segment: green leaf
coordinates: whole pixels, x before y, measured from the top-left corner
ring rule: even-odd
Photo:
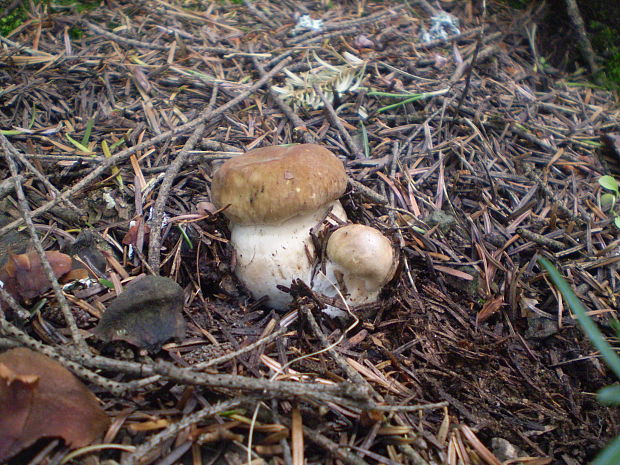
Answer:
[[[616,384],[614,385],[606,386],[598,391],[597,396],[598,401],[603,404],[608,405],[613,405],[617,406],[620,405],[620,384]]]
[[[114,284],[109,280],[102,278],[100,278],[99,281],[100,284],[110,289],[114,289]]]
[[[617,194],[619,194],[619,187],[618,183],[614,177],[607,175],[600,177],[598,181],[601,186],[606,189],[613,191]]]
[[[616,194],[611,194],[607,192],[602,195],[601,196],[601,208],[604,212],[608,212],[612,210],[614,207],[615,202],[616,204]]]
[[[599,352],[606,363],[615,374],[618,379],[620,379],[620,359],[592,319],[587,313],[585,308],[568,283],[550,261],[541,257],[537,260],[547,271],[552,281],[566,300],[572,310],[575,314],[580,325],[592,343]]]
[[[601,208],[604,212],[608,212],[611,211],[616,201],[616,195],[614,194],[609,193],[605,193],[601,195],[600,200],[600,204]]]
[[[116,181],[121,189],[122,191],[123,187],[123,181],[122,177],[120,173],[120,169],[116,166],[112,166],[111,169],[112,173],[117,176],[116,177]],[[110,158],[112,155],[110,148],[105,140],[104,139],[101,143],[102,150],[106,158]]]
[[[615,222],[616,227],[620,229],[620,216],[616,216],[614,219],[614,224]]]

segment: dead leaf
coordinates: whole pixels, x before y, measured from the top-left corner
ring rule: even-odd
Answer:
[[[505,296],[501,295],[493,299],[487,300],[480,311],[476,317],[476,324],[481,324],[487,320],[501,308],[504,303],[504,297]]]
[[[43,355],[26,348],[16,348],[0,354],[0,461],[6,460],[44,437],[58,437],[64,440],[67,445],[76,448],[88,445],[104,434],[109,425],[109,419],[99,405],[96,397],[72,374],[57,362]]]
[[[90,230],[85,229],[79,234],[74,242],[66,247],[63,252],[71,256],[74,260],[74,268],[79,268],[84,267],[95,276],[101,278],[106,278],[106,259],[102,251],[108,247],[107,243]],[[79,267],[76,262],[80,264]]]
[[[131,245],[136,246],[139,231],[143,221],[140,216],[135,222],[135,224],[131,226],[127,232],[124,236],[122,240],[122,244],[127,245]],[[145,223],[143,227],[144,229],[144,234],[145,240],[150,232],[150,227]]]
[[[176,282],[169,278],[157,276],[147,276],[131,284],[115,299],[111,303],[95,329],[95,334],[105,341],[123,340],[139,347],[156,350],[166,341],[172,338],[182,338],[185,333],[185,322],[181,313],[183,306],[183,290]]]
[[[474,280],[474,276],[468,273],[452,268],[440,265],[434,265],[434,269],[458,278],[470,281]]]
[[[361,412],[359,419],[360,419],[360,424],[365,427],[368,428],[384,420],[384,415],[381,411],[372,409],[366,409]]]
[[[40,295],[50,289],[51,285],[42,267],[40,258],[36,252],[31,252],[18,255],[10,254],[6,264],[0,271],[0,279],[4,284],[4,288],[15,298],[19,300],[31,299]],[[70,271],[72,266],[72,259],[67,255],[57,251],[47,251],[45,254],[53,270],[56,277],[59,278]]]

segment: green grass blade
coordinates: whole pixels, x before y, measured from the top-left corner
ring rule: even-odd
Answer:
[[[177,226],[181,233],[183,239],[186,243],[190,249],[193,249],[194,248],[193,244],[186,231],[184,226],[182,225],[177,225]]]
[[[620,464],[620,436],[617,436],[604,450],[600,452],[592,463],[592,465],[616,465]]]
[[[92,154],[94,153],[87,147],[86,147],[82,144],[71,137],[70,135],[66,134],[65,136],[70,143],[76,147],[79,151]]]
[[[360,120],[362,139],[365,158],[370,158],[370,148],[368,134],[367,130],[362,120]]]
[[[416,96],[409,98],[400,102],[389,105],[382,107],[377,110],[377,113],[381,113],[404,105],[421,99],[425,97],[422,96]]]
[[[81,141],[82,146],[87,146],[91,135],[94,124],[94,118],[90,118],[87,122],[84,135]]]
[[[600,353],[606,363],[609,367],[616,375],[620,380],[620,359],[611,346],[606,340],[592,319],[587,313],[585,308],[568,283],[550,261],[541,257],[537,260],[547,271],[552,281],[566,300],[582,328],[595,347]],[[617,448],[620,454],[620,441]],[[614,463],[619,464],[620,460]]]
[[[601,403],[607,405],[613,405],[617,406],[620,405],[620,387],[619,383],[614,385],[606,386],[598,391],[597,396],[597,400]]]
[[[116,166],[112,166],[111,169],[112,173],[116,176],[116,180],[120,188],[123,189],[123,181],[122,177],[120,173],[120,169]],[[112,155],[111,150],[108,146],[107,142],[104,139],[101,143],[102,150],[106,158],[110,158]]]

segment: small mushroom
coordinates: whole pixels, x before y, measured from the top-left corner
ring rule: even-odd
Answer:
[[[395,273],[397,262],[391,242],[380,232],[372,227],[356,224],[352,224],[341,227],[333,232],[328,241],[326,250],[325,273],[318,272],[314,279],[313,289],[327,296],[332,297],[342,295],[346,304],[352,307],[363,304],[372,303],[376,301],[384,285],[391,280]],[[340,316],[344,313],[331,307],[325,311],[332,316]]]
[[[344,194],[347,184],[347,177],[342,163],[332,152],[317,144],[300,144],[288,146],[274,146],[256,149],[226,161],[214,174],[211,190],[213,203],[219,208],[225,208],[224,213],[230,221],[231,237],[230,241],[235,250],[236,258],[235,274],[255,298],[269,297],[268,305],[275,309],[285,309],[291,299],[289,295],[278,289],[278,285],[289,286],[293,280],[300,279],[309,283],[316,255],[309,231],[322,222],[329,212],[342,221],[346,221],[346,213],[337,199]]]

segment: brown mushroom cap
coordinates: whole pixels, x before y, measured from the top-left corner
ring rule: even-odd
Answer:
[[[226,161],[214,174],[212,185],[212,201],[220,208],[230,205],[223,213],[235,224],[277,224],[298,215],[317,210],[342,196],[346,190],[347,178],[342,162],[331,152],[322,146],[314,144],[300,144],[285,147],[275,146],[256,149]]]

